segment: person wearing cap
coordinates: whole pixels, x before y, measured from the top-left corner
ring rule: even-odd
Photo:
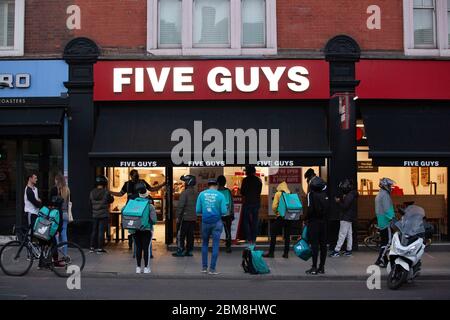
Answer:
[[[177,234],[177,251],[172,254],[174,257],[193,256],[194,238],[194,233],[197,219],[196,212],[196,202],[198,194],[196,190],[195,191],[196,179],[194,175],[186,175],[179,178],[185,183],[185,188],[181,194],[179,200],[176,212]]]
[[[226,215],[228,211],[225,197],[218,190],[218,184],[216,179],[208,179],[208,189],[200,193],[197,199],[196,208],[196,214],[202,216],[202,273],[208,273],[208,254],[209,240],[211,236],[213,240],[212,249],[212,256],[209,270],[209,274],[214,275],[219,274],[216,270],[216,265],[219,251],[220,237],[223,229],[222,216]]]
[[[240,192],[243,197],[243,223],[245,235],[248,243],[251,244],[255,244],[257,235],[258,227],[258,215],[261,201],[261,197],[262,185],[261,179],[256,176],[256,170],[254,166],[246,166],[245,170],[246,176],[243,180]]]
[[[90,193],[90,203],[92,212],[93,220],[93,225],[90,242],[90,251],[92,254],[95,250],[99,254],[107,252],[103,248],[104,237],[105,229],[108,223],[109,213],[109,206],[114,200],[113,196],[111,195],[110,191],[107,190],[108,180],[105,176],[101,175],[96,178],[95,183],[95,187]]]

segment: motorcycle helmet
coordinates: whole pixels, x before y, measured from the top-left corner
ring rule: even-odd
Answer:
[[[391,192],[392,186],[396,183],[392,179],[384,177],[385,178],[380,179],[379,183],[379,187],[384,189],[385,190],[389,192]]]
[[[95,182],[95,186],[97,186],[101,185],[106,187],[108,184],[108,179],[107,177],[103,175],[100,175],[96,177]]]
[[[196,184],[196,177],[192,175],[184,175],[180,177],[180,180],[184,181],[186,186],[195,186]]]
[[[354,187],[353,182],[351,179],[345,179],[339,183],[338,187],[342,193],[346,194],[353,190]]]

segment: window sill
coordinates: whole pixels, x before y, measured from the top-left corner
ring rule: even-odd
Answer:
[[[11,49],[3,50],[5,49],[0,49],[0,57],[17,56],[23,56],[24,54],[23,50],[17,49],[13,50]]]
[[[176,55],[180,56],[224,56],[257,55],[277,55],[277,48],[242,48],[238,49],[224,48],[189,48],[187,49],[149,49],[147,52],[156,56],[172,56]]]

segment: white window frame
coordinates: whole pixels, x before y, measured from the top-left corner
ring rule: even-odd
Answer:
[[[147,0],[147,49],[148,53],[156,55],[184,55],[189,56],[204,55],[213,56],[266,55],[277,55],[277,45],[276,0],[266,0],[266,46],[261,48],[247,47],[242,47],[241,42],[242,25],[241,18],[241,0],[230,0],[230,12],[231,10],[230,28],[231,46],[226,48],[220,47],[211,47],[205,48],[193,46],[193,0],[182,0],[182,43],[181,48],[158,48],[158,0]]]
[[[450,56],[450,47],[448,39],[448,23],[450,23],[447,18],[447,0],[435,0],[435,18],[436,48],[415,48],[414,43],[414,25],[413,21],[414,11],[414,1],[410,0],[403,0],[404,33],[404,47],[405,55],[416,56]]]
[[[15,0],[15,12],[14,35],[14,47],[4,47],[0,46],[0,56],[4,57],[7,56],[24,56],[24,26],[25,18],[24,20],[25,12],[25,0]]]

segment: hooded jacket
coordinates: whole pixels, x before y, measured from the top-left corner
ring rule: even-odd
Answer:
[[[340,220],[342,221],[353,222],[356,220],[357,214],[357,204],[356,200],[358,196],[358,192],[356,190],[352,190],[346,194],[342,197],[338,203],[338,204],[340,208]]]
[[[100,188],[96,188],[91,191],[90,196],[90,200],[92,211],[93,218],[105,218],[109,217],[109,204],[115,201],[113,197],[107,189]]]
[[[177,208],[176,215],[179,220],[188,221],[197,221],[196,210],[196,203],[198,194],[193,186],[189,186],[181,193]]]
[[[378,226],[381,230],[386,229],[389,225],[391,221],[395,216],[395,214],[392,200],[389,192],[382,188],[381,187],[379,192],[375,198],[375,208],[377,219]]]
[[[272,209],[275,214],[277,217],[280,216],[279,211],[278,213],[278,208],[281,197],[284,191],[284,193],[286,193],[290,194],[291,193],[286,182],[281,182],[277,187],[277,192],[275,193],[272,205]]]
[[[326,191],[327,186],[325,182],[322,178],[316,176],[309,182],[309,191],[307,197],[307,209],[308,207],[306,218],[307,221],[318,220],[322,221],[327,219],[329,211],[329,200]]]

